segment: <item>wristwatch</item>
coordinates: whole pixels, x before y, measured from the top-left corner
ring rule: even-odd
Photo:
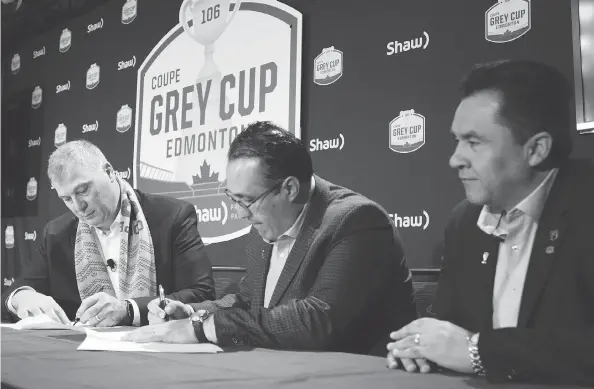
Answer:
[[[204,330],[204,321],[209,317],[210,313],[207,310],[201,309],[191,315],[189,318],[193,326],[196,337],[200,343],[210,343],[206,336]]]
[[[485,376],[485,370],[482,361],[480,357],[478,346],[479,338],[480,333],[474,333],[468,337],[468,349],[471,362],[473,370],[477,375],[481,376]]]
[[[134,311],[132,303],[128,300],[125,300],[126,306],[126,315],[121,321],[118,325],[126,326],[130,326],[133,324],[134,318]]]

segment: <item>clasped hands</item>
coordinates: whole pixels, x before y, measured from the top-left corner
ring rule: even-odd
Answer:
[[[410,372],[430,373],[431,369],[429,361],[448,369],[463,373],[469,373],[473,372],[468,350],[468,337],[470,332],[449,322],[430,318],[421,318],[410,323],[399,330],[391,333],[390,338],[395,341],[387,344],[388,353],[387,362],[389,368],[394,369],[401,367]]]

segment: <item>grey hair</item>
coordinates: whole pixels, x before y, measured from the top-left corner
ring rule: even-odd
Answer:
[[[108,162],[106,158],[99,148],[91,142],[84,140],[74,140],[66,143],[58,147],[49,157],[47,174],[51,182],[57,181],[61,181],[71,170],[75,166],[89,171],[97,169],[103,166]]]

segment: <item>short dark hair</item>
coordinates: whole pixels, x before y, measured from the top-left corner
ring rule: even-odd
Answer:
[[[301,182],[309,181],[313,173],[313,168],[311,158],[304,143],[293,134],[268,121],[259,121],[251,124],[234,139],[228,152],[228,160],[230,161],[241,158],[258,158],[266,168],[265,175],[266,179],[273,181],[283,179],[290,176],[294,176]]]
[[[503,125],[509,127],[514,137],[520,144],[524,144],[529,138],[538,133],[545,131],[549,133],[553,140],[551,152],[547,158],[540,166],[545,169],[558,166],[569,157],[573,146],[570,128],[572,121],[572,89],[563,74],[553,67],[537,62],[525,60],[505,60],[475,65],[471,71],[462,82],[461,90],[463,99],[481,91],[493,91],[500,94],[501,100],[499,115]]]

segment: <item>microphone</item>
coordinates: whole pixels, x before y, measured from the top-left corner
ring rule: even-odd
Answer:
[[[115,272],[117,268],[117,266],[114,260],[112,259],[108,259],[107,261],[107,265],[105,266],[109,267],[112,272]]]

